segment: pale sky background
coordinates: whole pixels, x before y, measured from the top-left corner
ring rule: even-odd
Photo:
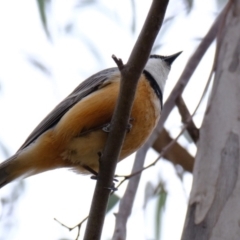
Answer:
[[[51,111],[53,107],[74,89],[78,84],[89,76],[104,68],[116,66],[111,58],[112,53],[121,58],[126,62],[147,14],[151,1],[144,1],[136,0],[136,32],[132,33],[130,27],[132,13],[130,1],[122,0],[98,0],[97,4],[76,8],[77,1],[71,0],[64,0],[52,1],[48,16],[51,41],[47,39],[41,23],[36,1],[28,0],[1,0],[0,5],[0,123],[0,140],[8,149],[11,154],[15,152],[38,123]],[[9,219],[0,204],[0,240],[39,240],[76,239],[76,230],[70,232],[52,219],[56,218],[71,227],[80,221],[88,214],[95,183],[89,176],[80,176],[66,170],[56,170],[25,179],[25,188],[22,192],[20,200],[15,203],[13,218]],[[182,183],[176,175],[174,167],[169,162],[161,160],[156,166],[144,172],[138,191],[131,217],[128,223],[128,240],[154,240],[154,221],[156,201],[152,200],[147,204],[147,209],[143,210],[145,186],[148,182],[155,186],[162,180],[168,192],[168,197],[162,225],[162,240],[179,239],[181,234],[192,180],[191,174],[186,173]],[[180,75],[188,59],[213,22],[217,13],[215,1],[208,1],[196,0],[193,11],[190,15],[186,15],[182,2],[178,0],[171,0],[168,8],[167,17],[175,17],[161,41],[163,47],[155,53],[169,55],[182,50],[183,54],[174,62],[167,84],[164,95],[165,100]],[[189,108],[193,111],[200,97],[210,70],[215,46],[211,46],[184,93],[185,99]],[[110,239],[114,228],[115,218],[112,213],[117,211],[117,205],[107,217],[105,222],[102,239]],[[173,136],[177,135],[181,128],[180,118],[175,110],[166,125]],[[121,174],[131,172],[133,155],[118,165],[117,173]],[[0,198],[8,199],[11,189],[18,183],[12,183],[0,190]],[[36,59],[44,64],[49,70],[48,75],[31,64],[30,59]],[[181,144],[195,155],[196,148],[182,137]],[[201,107],[195,118],[198,125],[201,123],[204,107]],[[149,151],[147,163],[152,162],[157,156],[155,152]],[[69,23],[73,24],[72,31],[68,34],[63,30]],[[100,57],[96,57],[86,43],[91,44]],[[122,197],[126,184],[117,191],[117,194]],[[0,162],[5,159],[4,154],[0,152]],[[15,225],[10,230],[6,230],[10,223]]]

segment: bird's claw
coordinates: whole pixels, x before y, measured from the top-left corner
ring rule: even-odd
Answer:
[[[133,125],[131,123],[134,119],[133,118],[129,118],[129,122],[128,122],[126,130],[127,130],[127,133],[129,133],[132,128]],[[109,133],[110,131],[111,124],[110,123],[105,125],[104,125],[102,129],[104,132]]]
[[[110,124],[106,124],[102,129],[104,132],[109,133],[110,131]]]
[[[105,189],[107,189],[111,191],[112,192],[114,192],[118,190],[115,186],[114,182],[113,181],[112,186],[108,187],[105,187]]]

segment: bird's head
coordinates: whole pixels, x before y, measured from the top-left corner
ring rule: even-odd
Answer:
[[[152,75],[152,76],[157,82],[160,87],[161,91],[165,90],[164,89],[165,83],[166,81],[171,68],[171,65],[174,61],[182,52],[178,52],[178,53],[168,56],[154,55],[150,55],[149,59],[144,69],[145,70]]]

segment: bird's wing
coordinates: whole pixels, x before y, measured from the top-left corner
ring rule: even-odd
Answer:
[[[90,77],[80,84],[78,86],[74,91],[55,107],[40,123],[32,132],[18,151],[19,151],[25,148],[38,138],[40,135],[57,124],[64,114],[73,106],[83,98],[87,96],[97,90],[107,85],[108,85],[108,81],[107,81],[112,75],[119,74],[119,72],[118,68],[109,68],[95,74]]]

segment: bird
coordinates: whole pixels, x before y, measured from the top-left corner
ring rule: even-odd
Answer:
[[[0,188],[17,179],[21,179],[50,170],[61,168],[68,168],[73,170],[78,173],[85,174],[97,173],[99,169],[99,154],[103,150],[108,134],[108,130],[117,100],[120,86],[121,72],[117,67],[112,67],[101,71],[91,76],[81,83],[61,102],[47,115],[33,131],[15,154],[0,164]],[[131,126],[127,132],[119,157],[118,161],[120,161],[139,149],[146,141],[154,129],[161,115],[164,88],[171,66],[174,61],[182,52],[177,53],[169,56],[163,56],[154,54],[150,56],[139,79],[129,121],[129,126]]]

